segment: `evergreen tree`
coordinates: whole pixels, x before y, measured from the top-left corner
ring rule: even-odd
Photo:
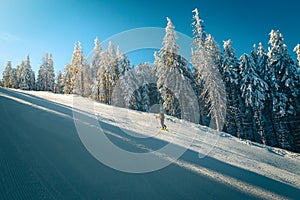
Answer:
[[[138,65],[137,64],[136,71],[139,82],[139,90],[141,98],[141,102],[138,102],[138,106],[139,110],[143,111],[148,112],[153,105],[159,104],[160,97],[159,93],[157,89],[157,78],[155,75],[153,66],[149,63],[142,63]]]
[[[90,82],[90,68],[86,59],[83,55],[82,48],[80,42],[76,42],[74,46],[74,49],[71,62],[70,67],[68,70],[70,74],[67,74],[71,76],[70,82],[70,86],[68,89],[72,89],[71,93],[76,94],[83,96],[89,96],[90,94],[90,86],[89,88]],[[67,91],[67,87],[66,90]]]
[[[207,90],[204,89],[204,81],[200,71],[199,71],[198,67],[203,66],[204,66],[204,59],[203,61],[205,50],[204,46],[206,34],[203,29],[203,20],[201,20],[199,16],[198,10],[197,8],[192,12],[194,13],[192,25],[193,29],[193,40],[194,38],[192,45],[192,63],[194,66],[194,74],[193,72],[194,79],[196,83],[195,92],[197,96],[198,99],[199,109],[200,118],[199,123],[203,125],[209,125],[209,105],[206,103],[210,101],[206,98],[208,97]]]
[[[127,71],[126,70],[124,75],[120,77],[119,81],[116,83],[115,88],[112,95],[112,105],[120,107],[138,110],[139,106],[139,101],[140,103],[141,99],[139,88],[139,82],[138,77],[134,68],[132,69]]]
[[[66,64],[65,69],[64,67],[63,82],[63,93],[66,94],[72,94],[73,89],[72,80],[72,68],[70,64]]]
[[[42,59],[42,63],[40,66],[38,73],[36,85],[36,89],[40,91],[50,91],[54,92],[55,76],[53,62],[52,54],[45,53],[45,54]]]
[[[47,79],[46,75],[46,71],[44,66],[42,65],[41,65],[38,71],[38,73],[36,85],[36,89],[39,91],[46,91],[46,79]]]
[[[17,87],[18,89],[17,74],[17,70],[14,68],[12,68],[10,76],[9,80],[10,78],[10,85],[11,87],[16,89]]]
[[[177,75],[175,67],[176,67],[180,64],[176,62],[176,58],[179,52],[179,48],[176,43],[177,35],[174,30],[175,26],[174,26],[169,18],[167,18],[167,22],[166,33],[163,40],[163,45],[159,52],[158,60],[154,62],[158,64],[157,68],[158,70],[156,74],[158,78],[157,86],[160,93],[163,101],[162,105],[167,114],[179,117],[181,116],[180,105],[178,99],[175,95],[174,91],[171,90],[172,86],[175,85],[175,76]]]
[[[210,125],[220,131],[222,129],[221,125],[224,120],[225,116],[223,116],[225,105],[224,93],[225,93],[221,77],[219,70],[221,67],[221,53],[218,45],[210,34],[205,34],[204,38],[203,33],[202,27],[200,23],[201,21],[199,17],[198,10],[194,9],[195,14],[194,18],[195,20],[192,25],[194,26],[194,37],[193,46],[192,63],[195,68],[195,76],[199,87],[203,87],[203,91],[199,91],[198,101],[201,102],[203,98],[207,100],[205,102],[208,107],[208,114],[212,117]]]
[[[55,80],[55,75],[54,70],[53,59],[52,54],[45,54],[47,55],[46,58],[46,62],[47,66],[46,71],[47,76],[46,76],[48,80],[47,81],[48,85],[47,83],[46,88],[47,91],[51,91],[54,92]]]
[[[289,127],[289,121],[294,121],[296,112],[295,108],[296,108],[295,102],[296,102],[299,90],[297,88],[298,84],[297,79],[297,71],[296,66],[288,53],[286,45],[284,43],[284,39],[281,33],[277,31],[272,30],[270,33],[269,48],[268,54],[269,60],[269,64],[271,79],[270,85],[271,89],[271,96],[273,108],[273,112],[272,119],[275,136],[274,140],[279,147],[291,150],[295,148],[295,134],[291,127]]]
[[[23,73],[24,69],[24,65],[21,64],[16,66],[17,76],[17,88],[20,88],[21,78],[23,77],[21,77]]]
[[[63,81],[64,81],[62,72],[59,70],[57,74],[56,82],[55,87],[55,93],[57,93],[62,94],[63,92],[64,84],[63,86]]]
[[[120,75],[117,63],[117,61],[115,49],[113,44],[110,40],[109,44],[108,49],[102,53],[101,62],[100,60],[100,65],[97,76],[97,89],[99,92],[99,100],[104,102],[108,104],[111,104],[111,100],[114,88],[119,79]]]
[[[4,71],[3,74],[3,80],[2,78],[3,83],[3,87],[10,88],[11,86],[11,79],[10,81],[12,71],[11,62],[12,61],[8,61]]]
[[[91,69],[89,64],[87,60],[84,57],[82,68],[83,84],[83,96],[86,97],[90,97],[91,93],[91,81],[92,83],[91,78]]]
[[[22,72],[20,79],[20,89],[25,90],[34,90],[35,88],[35,77],[34,73],[31,68],[30,61],[30,59],[28,55],[26,59],[26,60],[21,63],[21,69],[23,69]]]
[[[159,91],[162,98],[162,107],[167,114],[195,122],[195,120],[199,120],[195,116],[195,109],[199,109],[194,107],[198,105],[197,102],[194,102],[195,96],[196,98],[193,88],[195,84],[193,81],[193,77],[192,73],[190,69],[187,65],[187,61],[183,57],[179,55],[179,48],[176,42],[177,36],[175,31],[174,26],[169,18],[167,18],[168,24],[167,22],[166,33],[163,40],[163,44],[156,58],[155,65],[156,63],[156,74],[158,78],[157,85]]]
[[[79,41],[75,43],[74,48],[74,49],[71,61],[71,88],[73,89],[72,92],[74,94],[78,94],[83,96],[83,83],[82,66],[83,59],[82,48],[80,43]]]
[[[97,36],[94,41],[93,58],[92,57],[91,72],[91,78],[94,79],[96,78],[98,70],[99,70],[101,58],[102,55],[101,54],[103,53],[103,49],[102,48],[99,40]]]
[[[268,86],[266,82],[262,80],[259,76],[255,71],[256,66],[254,60],[249,55],[245,54],[240,58],[240,68],[242,69],[241,74],[241,87],[242,97],[244,98],[246,106],[250,108],[251,114],[253,113],[254,119],[253,126],[254,124],[254,135],[248,134],[248,138],[246,134],[246,139],[249,139],[266,144],[266,141],[264,129],[264,120],[262,112],[264,107],[264,104],[267,98],[267,94]],[[251,129],[247,131],[248,133]]]
[[[100,92],[101,76],[98,76],[98,71],[100,74],[100,65],[101,59],[103,52],[104,52],[102,48],[99,40],[97,36],[96,39],[94,41],[94,45],[92,62],[91,67],[91,98],[95,100],[99,100]]]
[[[196,14],[193,15],[193,20],[192,24],[193,30],[193,36],[194,40],[193,43],[194,45],[198,45],[203,46],[205,41],[206,34],[203,29],[203,22],[205,22],[201,19],[197,8],[192,11],[192,12]]]
[[[118,70],[120,74],[120,76],[122,76],[126,73],[125,72],[131,69],[130,66],[130,62],[127,56],[126,55],[121,53],[119,45],[117,48],[117,52],[116,57],[117,55],[117,59],[116,63],[117,61]]]
[[[242,100],[239,94],[240,82],[241,79],[240,74],[239,63],[235,51],[232,46],[231,40],[229,40],[224,42],[223,49],[224,47],[224,54],[222,68],[222,72],[225,85],[227,105],[226,118],[226,126],[225,128],[227,132],[240,138],[243,137],[242,122],[240,110]]]
[[[257,66],[256,71],[259,76],[265,81],[269,84],[268,75],[268,57],[266,52],[262,44],[263,43],[259,43],[258,50],[256,51],[257,57]]]

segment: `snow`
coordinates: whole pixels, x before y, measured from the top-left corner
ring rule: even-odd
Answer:
[[[115,107],[89,100],[90,103],[88,107],[84,107],[84,111],[96,115],[98,119],[107,123],[119,126],[119,127],[128,129],[134,132],[138,132],[146,137],[153,137],[173,142],[184,147],[194,150],[201,154],[206,150],[200,146],[207,145],[211,145],[204,140],[208,137],[214,137],[218,139],[213,149],[208,155],[224,162],[264,175],[269,175],[273,178],[278,177],[300,187],[300,154],[277,148],[267,146],[246,140],[243,140],[236,138],[229,134],[222,132],[217,132],[207,127],[191,123],[169,116],[166,117],[166,122],[170,130],[174,131],[175,134],[159,134],[159,121],[155,119],[156,113],[146,113]],[[73,95],[69,95],[55,94],[50,92],[32,91],[22,91],[22,93],[34,95],[63,105],[73,107]],[[199,134],[194,140],[192,146],[184,146],[193,138],[195,131]],[[277,173],[283,171],[278,168],[282,166],[285,166],[283,172],[291,172],[299,174],[295,177],[293,174],[285,173]],[[265,167],[262,169],[258,169],[257,165]]]
[[[191,161],[179,158],[175,160],[170,156],[157,153],[156,154],[167,160],[171,160],[176,165],[215,180],[223,184],[228,185],[236,189],[261,198],[270,199],[285,199],[285,197],[263,188],[260,184],[256,185],[250,182],[246,182],[233,176],[228,176],[229,172],[224,169],[224,171],[216,171],[198,164],[204,161],[211,158],[225,163],[229,166],[234,166],[293,187],[299,191],[300,187],[300,154],[276,148],[271,147],[245,140],[241,140],[223,132],[218,132],[206,127],[198,125],[169,116],[166,116],[166,124],[170,132],[164,132],[159,129],[159,122],[155,117],[155,113],[144,113],[115,107],[85,99],[86,104],[75,107],[73,100],[78,97],[74,95],[65,95],[39,91],[26,91],[14,90],[21,94],[30,98],[41,98],[59,105],[76,109],[80,109],[83,114],[96,117],[99,121],[119,127],[131,136],[141,139],[152,138],[175,144],[198,153],[198,158]],[[28,102],[11,97],[0,92],[0,96],[4,96],[24,104],[32,106],[36,108],[62,115],[62,114]],[[151,151],[151,147],[144,143],[135,145],[138,148]],[[119,139],[129,142],[133,142],[124,136],[119,135]],[[65,114],[64,117],[70,117]]]

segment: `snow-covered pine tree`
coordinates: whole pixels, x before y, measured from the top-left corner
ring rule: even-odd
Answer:
[[[193,77],[190,69],[187,65],[187,61],[183,57],[179,55],[179,48],[176,42],[177,36],[175,31],[174,26],[169,18],[167,18],[166,34],[165,34],[162,47],[159,51],[158,55],[156,54],[156,58],[155,62],[156,66],[156,74],[158,78],[157,87],[159,91],[163,101],[162,106],[166,113],[173,116],[186,119],[195,122],[194,113],[196,111],[191,109],[198,109],[191,106],[187,107],[184,103],[188,103],[195,106],[194,98],[195,94],[192,87],[194,85],[193,81]]]
[[[24,68],[23,72],[21,76],[20,89],[25,90],[31,90],[31,71],[28,67],[24,67]]]
[[[116,84],[112,95],[112,105],[120,107],[138,110],[139,106],[137,103],[141,101],[141,97],[139,89],[139,82],[138,77],[134,68],[130,70],[124,72],[126,73],[122,76],[120,78]]]
[[[291,126],[290,122],[295,121],[296,107],[295,103],[297,99],[299,90],[299,83],[297,80],[297,70],[295,64],[288,53],[286,45],[284,43],[284,39],[282,35],[279,31],[272,30],[270,33],[269,48],[268,54],[269,60],[269,69],[271,72],[271,80],[270,84],[271,92],[271,97],[273,104],[273,112],[272,119],[275,135],[275,140],[277,140],[277,145],[281,148],[292,150],[295,148],[295,134],[300,134],[295,132]]]
[[[92,83],[91,78],[91,69],[89,64],[86,58],[83,58],[82,68],[83,84],[83,96],[86,97],[90,97],[91,95],[92,86],[91,83]]]
[[[268,86],[266,82],[256,73],[255,68],[256,68],[255,63],[251,56],[245,54],[240,57],[240,69],[242,69],[241,74],[241,88],[242,96],[245,101],[246,106],[252,110],[250,110],[251,116],[253,112],[254,121],[253,119],[254,135],[248,133],[252,130],[247,130],[248,134],[244,137],[247,139],[250,139],[254,141],[259,142],[266,144],[266,141],[264,129],[264,121],[262,112],[264,107],[264,104],[267,98],[267,94]]]
[[[131,69],[130,62],[130,60],[129,60],[127,55],[121,53],[120,47],[118,45],[117,48],[117,52],[116,57],[117,55],[117,59],[116,63],[117,61],[118,70],[120,74],[120,76],[122,76],[126,73],[125,72]]]
[[[72,66],[70,64],[66,64],[65,69],[64,67],[63,82],[63,93],[66,94],[72,94],[73,89],[72,80]]]
[[[54,70],[52,54],[45,53],[42,59],[42,62],[39,69],[37,79],[36,85],[36,89],[40,91],[50,91],[54,92],[55,75]]]
[[[176,43],[177,35],[174,30],[175,26],[174,26],[169,18],[167,18],[167,25],[165,29],[166,33],[163,40],[163,45],[156,57],[157,60],[155,62],[158,70],[156,74],[158,78],[157,86],[162,98],[163,103],[162,105],[167,114],[172,115],[178,117],[181,115],[180,111],[180,107],[178,99],[176,99],[174,92],[169,89],[170,85],[168,78],[174,79],[174,73],[175,69],[171,69],[178,65],[175,60],[175,58],[179,52],[179,48]],[[174,82],[171,84],[175,84]]]
[[[4,71],[3,73],[3,77],[2,81],[3,83],[3,87],[10,88],[11,86],[11,79],[10,81],[12,70],[11,61],[8,61]]]
[[[95,100],[99,100],[100,93],[100,84],[101,76],[98,76],[98,73],[100,69],[100,63],[103,52],[104,52],[102,48],[99,40],[97,36],[95,40],[94,39],[94,43],[93,56],[91,66],[91,89],[91,98]]]
[[[204,64],[202,59],[200,59],[202,52],[203,52],[206,34],[203,29],[203,20],[200,19],[199,13],[197,8],[193,10],[194,15],[193,16],[193,20],[192,24],[193,30],[193,40],[194,38],[192,45],[192,65],[196,64],[198,66],[203,66]],[[193,74],[196,86],[195,88],[195,92],[197,96],[198,100],[199,108],[199,112],[200,116],[199,123],[203,125],[209,125],[209,105],[206,103],[208,102],[207,97],[208,96],[205,92],[204,87],[204,81],[198,69],[198,67],[194,66],[194,72]]]
[[[256,73],[265,81],[269,84],[268,77],[268,56],[261,42],[260,42],[258,46],[258,48],[256,52],[256,65],[257,65],[256,69]]]
[[[109,73],[109,79],[106,80],[109,80],[109,84],[108,85],[110,86],[109,90],[110,90],[108,98],[109,100],[109,105],[111,101],[111,95],[117,82],[118,82],[120,75],[119,67],[117,61],[117,56],[113,42],[109,42],[108,50],[108,54],[110,58],[110,64],[107,72]]]
[[[97,74],[98,71],[100,66],[100,62],[103,50],[101,46],[101,44],[97,36],[94,41],[93,58],[92,57],[91,72],[91,78],[94,79],[96,78]]]
[[[10,86],[13,88],[18,88],[17,76],[17,72],[16,68],[12,68],[10,76],[9,80],[10,78]]]
[[[224,49],[222,68],[222,73],[225,85],[226,93],[227,106],[226,117],[226,126],[225,128],[227,132],[240,138],[243,137],[243,132],[241,115],[240,110],[241,102],[242,102],[240,94],[239,96],[240,86],[240,81],[241,79],[240,74],[239,63],[234,49],[232,46],[231,40],[224,41],[223,47]]]
[[[152,106],[159,103],[160,96],[158,91],[157,88],[157,78],[155,75],[153,66],[149,63],[142,63],[137,65],[136,70],[139,82],[139,89],[141,96],[141,102],[138,102],[138,104],[139,110],[143,111],[148,112],[151,107]]]
[[[64,85],[63,84],[63,75],[61,71],[59,70],[57,74],[55,86],[55,93],[57,93],[62,94],[63,92]]]
[[[70,70],[71,76],[71,83],[72,93],[74,94],[78,94],[82,96],[89,96],[90,94],[90,68],[86,59],[83,55],[82,48],[80,42],[76,42],[74,46],[74,49],[71,61],[71,66]]]
[[[21,64],[16,66],[17,76],[17,88],[20,88],[21,78],[24,68],[24,65]]]
[[[201,99],[207,99],[204,102],[208,108],[208,114],[212,117],[210,125],[220,131],[223,128],[221,123],[225,120],[225,116],[223,116],[224,110],[226,106],[226,101],[224,97],[225,93],[221,75],[219,70],[221,67],[221,52],[218,45],[210,34],[206,34],[204,39],[201,23],[200,25],[201,20],[199,18],[198,10],[194,9],[195,14],[194,18],[195,20],[192,25],[194,26],[194,37],[193,46],[192,63],[195,68],[195,75],[199,88],[203,87],[202,91],[197,91],[200,93],[198,97],[198,101],[201,102]]]
[[[114,88],[116,83],[117,83],[120,76],[119,70],[118,68],[116,54],[114,46],[112,42],[110,40],[108,47],[108,49],[102,53],[101,62],[100,60],[100,65],[97,76],[97,80],[99,95],[99,100],[108,104],[111,104],[111,100]]]
[[[46,91],[49,91],[54,92],[55,80],[55,76],[53,60],[52,54],[51,53],[49,54],[45,54],[47,55],[46,58],[46,62],[47,66],[46,71],[47,76],[46,76],[48,80],[47,79]]]
[[[71,61],[71,82],[71,86],[73,90],[72,93],[75,94],[82,95],[83,97],[83,81],[82,68],[83,56],[82,51],[82,47],[79,41],[74,44],[74,49]]]
[[[46,79],[47,79],[46,75],[46,71],[44,66],[42,65],[41,65],[38,71],[36,86],[36,89],[39,91],[45,91],[46,89]]]
[[[222,60],[221,52],[218,44],[210,34],[206,35],[204,46],[205,48],[205,53],[206,57],[204,57],[205,61],[205,64],[202,70],[201,69],[204,82],[204,90],[208,95],[207,99],[209,103],[209,113],[212,119],[211,119],[217,130],[221,131],[223,127],[222,126],[225,120],[226,98],[225,88],[222,79],[220,71],[221,70]]]
[[[22,61],[21,65],[22,73],[20,79],[21,77],[20,84],[20,89],[25,90],[34,90],[35,88],[35,77],[34,73],[31,68],[30,61],[30,59],[28,55],[25,61]]]
[[[252,60],[253,61],[256,68],[255,67],[255,71],[258,71],[257,67],[258,68],[257,64],[258,62],[258,58],[257,47],[255,43],[253,46],[253,48],[250,55]],[[241,59],[243,55],[240,57],[240,61]]]
[[[269,87],[268,91],[266,91],[266,99],[264,105],[264,107],[262,113],[262,117],[264,125],[264,129],[265,139],[267,144],[273,146],[277,143],[274,139],[275,138],[276,138],[272,120],[273,106],[273,101],[271,97],[271,91],[270,87],[272,80],[272,70],[269,69],[269,58],[265,49],[262,43],[260,42],[256,51],[251,54],[252,58],[254,58],[255,63],[256,67],[255,70],[256,72],[263,81],[266,82]]]
[[[226,107],[221,104],[225,103],[225,98],[219,99],[221,92],[224,93],[224,89],[223,84],[221,80],[220,73],[222,73],[221,66],[222,60],[222,56],[220,48],[218,44],[211,35],[206,33],[203,29],[203,20],[200,19],[199,14],[197,8],[193,12],[195,13],[193,17],[194,20],[192,24],[193,28],[193,39],[194,37],[193,45],[192,62],[195,64],[194,75],[197,85],[196,93],[197,93],[200,111],[200,117],[201,115],[200,123],[206,125],[210,122],[212,127],[214,125],[218,129],[222,129],[220,121],[221,122],[225,116],[220,116],[225,112],[220,111]],[[212,116],[211,120],[208,116]],[[215,84],[218,87],[214,87]],[[225,95],[223,94],[223,98]]]
[[[193,44],[196,45],[198,44],[199,45],[203,46],[205,41],[206,35],[206,34],[203,29],[203,22],[205,22],[201,19],[197,8],[195,8],[192,12],[194,13],[193,18],[192,26],[193,28],[193,37],[194,39]]]
[[[141,91],[141,103],[139,107],[139,110],[143,111],[148,112],[151,106],[150,102],[150,98],[149,93],[150,95],[150,89],[149,87],[150,85],[146,83],[145,82],[142,86]]]

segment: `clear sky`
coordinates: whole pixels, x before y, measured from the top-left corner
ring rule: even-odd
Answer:
[[[262,42],[267,49],[268,35],[271,29],[278,29],[282,32],[291,54],[294,46],[300,42],[300,25],[299,14],[300,2],[296,0],[80,0],[74,1],[65,0],[0,0],[0,73],[2,78],[2,72],[9,59],[14,67],[22,61],[29,53],[32,67],[36,73],[45,52],[53,53],[54,63],[56,71],[63,68],[66,63],[70,62],[73,49],[73,44],[77,41],[81,41],[86,56],[93,48],[93,40],[97,35],[101,42],[115,34],[134,28],[145,27],[166,27],[166,17],[170,17],[179,32],[192,36],[191,24],[192,18],[192,10],[197,7],[207,32],[212,34],[222,47],[222,40],[231,39],[239,57],[244,52],[249,53],[254,43]]]

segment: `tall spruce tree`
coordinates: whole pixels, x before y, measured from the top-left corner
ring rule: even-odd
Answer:
[[[63,84],[63,75],[61,71],[59,70],[57,74],[55,88],[55,93],[57,93],[62,94],[63,92],[64,85]]]
[[[199,109],[197,102],[194,102],[196,97],[193,86],[194,86],[193,76],[191,70],[187,64],[187,60],[180,55],[179,54],[179,47],[176,43],[177,35],[174,29],[175,27],[169,18],[167,18],[166,34],[163,39],[162,47],[159,51],[159,53],[155,55],[156,74],[158,78],[157,85],[159,91],[162,98],[162,107],[167,114],[195,122],[195,121],[199,121],[195,115],[195,109]]]
[[[55,77],[54,66],[52,54],[46,54],[46,60],[47,66],[46,64],[47,68],[46,67],[47,71],[47,80],[48,78],[46,89],[48,91],[54,92],[55,81]]]
[[[72,57],[69,71],[70,71],[71,78],[70,83],[70,88],[72,89],[72,93],[87,97],[88,96],[90,95],[90,67],[86,59],[83,55],[82,47],[79,41],[75,43]]]
[[[46,89],[46,78],[47,80],[46,74],[46,70],[44,66],[42,65],[41,65],[38,71],[36,86],[36,89],[39,91],[45,91]]]
[[[73,90],[72,79],[72,66],[70,64],[66,64],[64,69],[63,80],[63,93],[66,94],[72,94]]]
[[[130,62],[130,61],[127,55],[121,53],[120,47],[118,45],[117,48],[117,55],[116,53],[117,58],[116,63],[118,67],[119,75],[122,76],[126,73],[125,72],[131,69]]]
[[[242,120],[240,111],[241,101],[242,103],[241,97],[239,92],[240,84],[241,77],[240,76],[239,62],[236,56],[235,50],[232,46],[231,40],[225,41],[223,46],[224,50],[223,60],[222,67],[222,72],[225,85],[226,93],[227,106],[226,117],[226,131],[242,139],[244,133],[242,126]]]
[[[98,87],[97,88],[99,92],[99,100],[108,104],[112,104],[112,96],[114,88],[118,81],[120,76],[119,69],[117,63],[117,56],[115,50],[114,44],[110,41],[108,47],[108,49],[102,53],[101,61],[100,62],[100,66],[98,70],[97,77],[97,83]]]
[[[159,52],[155,62],[157,65],[157,70],[156,74],[158,78],[157,86],[162,98],[163,102],[162,106],[166,113],[178,117],[181,115],[179,102],[175,95],[174,91],[171,91],[171,81],[173,85],[174,84],[176,72],[175,70],[179,63],[177,63],[176,58],[179,53],[179,48],[176,43],[177,35],[174,29],[175,27],[169,18],[167,18],[167,25],[165,29],[166,33],[163,40],[163,45]]]
[[[18,88],[17,76],[17,72],[16,68],[12,68],[10,75],[10,79],[9,77],[10,81],[10,85],[11,87],[16,89],[17,88]]]
[[[95,100],[99,100],[100,92],[101,76],[98,76],[98,72],[99,72],[101,66],[100,65],[101,59],[103,52],[104,52],[102,48],[99,40],[97,36],[96,39],[94,41],[94,45],[92,61],[91,66],[91,98]]]
[[[103,51],[102,46],[101,48],[101,44],[97,36],[94,41],[94,45],[92,61],[91,66],[91,78],[94,79],[96,78],[98,70],[100,66],[100,62]]]
[[[26,60],[22,61],[21,66],[22,72],[21,70],[20,81],[20,89],[25,90],[34,90],[35,88],[35,76],[33,70],[31,68],[29,55],[28,57],[27,55]]]
[[[269,48],[268,54],[269,60],[270,79],[271,95],[272,103],[273,107],[272,119],[275,136],[274,140],[279,147],[291,150],[295,149],[295,135],[294,131],[290,125],[290,121],[295,121],[296,109],[295,111],[296,105],[295,104],[298,94],[299,89],[297,89],[298,82],[297,81],[297,70],[295,64],[288,53],[286,45],[284,43],[284,39],[282,35],[279,31],[272,30],[270,33]]]
[[[38,71],[36,86],[36,89],[42,91],[50,91],[54,92],[55,76],[53,62],[52,54],[45,53],[45,54],[42,59],[42,63]]]
[[[207,100],[205,102],[208,107],[208,113],[211,117],[211,121],[210,125],[220,131],[222,128],[222,123],[225,119],[224,112],[226,105],[224,97],[225,92],[222,80],[219,69],[221,68],[221,53],[219,48],[217,44],[213,38],[210,34],[206,34],[204,38],[199,16],[197,9],[194,9],[195,14],[194,18],[195,20],[192,25],[194,26],[194,35],[193,48],[192,63],[195,68],[195,76],[199,87],[203,84],[203,89],[198,97],[200,103],[202,98]]]
[[[204,66],[204,60],[199,57],[203,57],[205,56],[201,55],[205,53],[204,46],[206,34],[203,29],[203,21],[204,20],[200,19],[199,13],[197,8],[193,10],[194,15],[193,16],[193,20],[192,24],[193,30],[193,40],[194,38],[192,45],[192,63],[194,67],[194,72],[193,74],[196,86],[195,88],[195,92],[197,96],[198,100],[199,108],[199,112],[200,116],[199,123],[203,125],[208,125],[209,123],[209,106],[207,96],[208,98],[207,90],[204,89],[204,81],[200,71],[199,71],[198,67],[200,66]]]
[[[3,87],[10,88],[11,86],[11,79],[10,81],[12,70],[11,61],[8,61],[4,71],[3,73],[3,77],[2,81],[3,83]]]
[[[249,139],[266,144],[266,141],[264,129],[264,120],[262,112],[264,107],[264,104],[267,98],[268,84],[256,73],[255,68],[256,68],[255,63],[252,57],[246,54],[245,54],[240,57],[241,78],[241,88],[242,96],[245,101],[246,106],[250,108],[251,116],[253,113],[253,125],[254,131],[250,134],[251,129],[246,130],[247,134],[245,136],[246,139]]]

